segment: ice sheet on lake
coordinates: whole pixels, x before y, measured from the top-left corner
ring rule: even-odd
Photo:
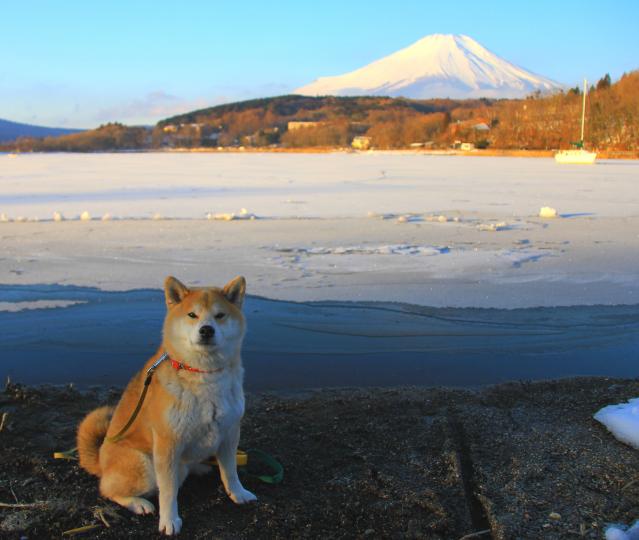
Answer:
[[[438,247],[403,244],[394,244],[392,245],[366,246],[364,245],[327,247],[304,247],[282,248],[276,248],[277,252],[313,255],[348,255],[352,254],[371,255],[413,255],[432,256],[449,252],[449,247]]]
[[[202,219],[208,214],[228,213],[229,209],[245,207],[263,217],[362,217],[368,215],[405,217],[406,224],[427,215],[457,216],[470,212],[476,212],[498,221],[515,216],[532,216],[549,201],[564,212],[574,215],[596,212],[598,216],[635,216],[639,197],[635,181],[639,164],[635,162],[601,162],[587,170],[556,167],[552,159],[442,157],[419,154],[376,153],[360,155],[342,153],[324,154],[259,154],[205,153],[199,154],[131,153],[127,154],[34,154],[3,162],[3,188],[0,197],[0,212],[13,221],[18,216],[50,216],[56,211],[70,217],[86,212],[92,216],[101,216],[108,212],[124,219],[147,218],[157,213],[168,218]]]
[[[10,302],[0,301],[0,312],[17,312],[25,310],[45,309],[62,308],[85,303],[85,301],[79,300],[31,300],[33,301]]]

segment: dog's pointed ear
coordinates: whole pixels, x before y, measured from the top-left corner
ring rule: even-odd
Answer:
[[[237,277],[228,282],[224,287],[222,291],[226,299],[241,309],[243,303],[246,289],[246,279],[242,276],[237,276]]]
[[[165,299],[168,309],[180,303],[190,291],[186,286],[173,276],[169,276],[165,279],[164,284]]]

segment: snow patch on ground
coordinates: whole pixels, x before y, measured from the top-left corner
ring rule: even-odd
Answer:
[[[607,406],[598,411],[593,418],[603,424],[613,435],[617,439],[639,450],[639,398],[635,398],[625,403]]]
[[[639,520],[634,525],[629,528],[625,526],[619,525],[613,525],[606,529],[605,534],[605,540],[639,540]]]

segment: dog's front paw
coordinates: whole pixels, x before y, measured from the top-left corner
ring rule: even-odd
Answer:
[[[229,496],[234,503],[239,504],[244,504],[258,500],[257,497],[251,492],[247,490],[242,487],[229,492]]]
[[[172,518],[160,517],[159,527],[159,531],[167,535],[175,535],[179,533],[181,529],[182,525],[182,519],[178,516]]]

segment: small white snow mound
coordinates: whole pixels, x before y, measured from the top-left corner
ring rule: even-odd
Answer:
[[[397,223],[409,223],[418,221],[422,221],[422,217],[420,215],[412,214],[405,214],[398,217],[397,218]]]
[[[239,215],[234,219],[244,219],[253,220],[257,218],[258,217],[254,214],[250,212],[245,208],[241,208]]]
[[[80,216],[80,220],[83,221],[89,221],[91,220],[91,216],[89,212],[88,211],[84,211]]]
[[[545,206],[540,209],[539,213],[539,217],[544,218],[554,218],[558,217],[558,214],[556,209],[551,207]]]
[[[10,220],[8,216],[4,213],[1,213],[0,216],[0,222],[9,222]]]
[[[26,222],[29,220],[26,217],[22,216],[17,216],[15,219],[16,222]]]
[[[107,213],[104,214],[101,219],[103,221],[108,221],[112,220],[112,218],[111,214],[107,212]]]
[[[449,221],[448,217],[444,215],[432,215],[426,217],[426,221],[431,222],[436,222],[445,223]]]
[[[496,223],[486,223],[477,225],[478,230],[483,231],[495,232],[498,231],[507,229],[508,227],[507,223],[503,222]]]
[[[165,218],[159,213],[154,213],[152,217],[152,219],[157,221],[162,220]]]
[[[215,214],[209,214],[209,219],[215,220],[230,221],[236,218],[234,213],[217,213]]]
[[[207,219],[212,220],[230,221],[237,220],[254,220],[258,217],[254,214],[249,212],[246,208],[242,208],[238,214],[234,213],[218,213],[214,214],[210,213],[207,214]]]
[[[636,521],[632,527],[628,528],[626,526],[618,525],[612,525],[605,530],[605,540],[639,540],[639,521]]]
[[[615,438],[635,448],[639,449],[639,398],[635,398],[626,403],[606,406],[600,410],[594,415],[594,419],[605,425]],[[639,528],[637,533],[639,536]]]
[[[65,219],[62,213],[57,211],[53,213],[53,221],[56,222],[61,222],[65,220]]]

